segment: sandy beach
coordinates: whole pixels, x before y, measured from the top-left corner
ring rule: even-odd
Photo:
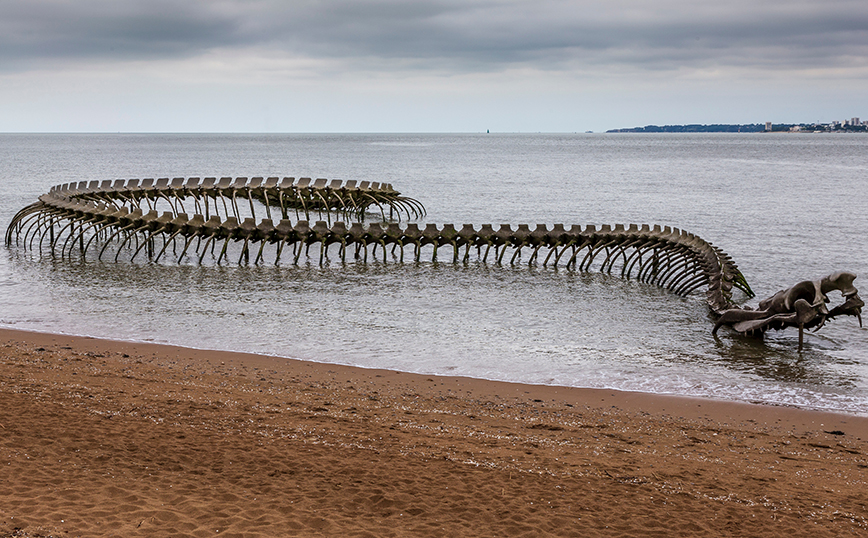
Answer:
[[[524,385],[353,368],[243,354],[5,330],[0,330],[0,536],[50,537],[133,536],[349,536],[868,536],[868,418],[774,407],[609,391]]]

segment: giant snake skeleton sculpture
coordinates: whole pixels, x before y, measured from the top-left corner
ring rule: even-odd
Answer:
[[[842,315],[857,316],[861,328],[861,310],[864,305],[852,283],[857,275],[841,271],[815,281],[804,281],[761,302],[757,310],[739,306],[731,300],[733,286],[753,298],[753,291],[731,258],[709,242],[677,228],[643,225],[588,226],[538,225],[533,231],[527,224],[482,227],[427,224],[422,230],[415,222],[400,226],[401,218],[418,219],[426,213],[422,204],[395,191],[390,184],[303,178],[215,178],[211,177],[78,182],[58,185],[16,214],[7,229],[5,242],[41,251],[47,247],[52,256],[85,258],[92,247],[100,260],[109,251],[133,263],[139,255],[157,263],[171,249],[179,264],[185,259],[219,264],[228,257],[230,244],[242,243],[234,249],[240,263],[250,261],[251,246],[259,244],[253,263],[265,262],[265,245],[274,245],[274,263],[279,264],[285,246],[293,246],[293,264],[313,245],[319,245],[320,265],[335,247],[342,262],[351,248],[355,259],[367,261],[369,247],[381,247],[384,263],[389,251],[403,263],[405,247],[412,245],[415,261],[419,261],[423,247],[431,246],[434,261],[440,248],[452,246],[453,262],[468,261],[473,246],[480,261],[502,264],[509,252],[509,264],[514,264],[524,248],[532,251],[527,262],[588,272],[596,261],[600,271],[610,273],[618,267],[621,276],[657,285],[684,297],[704,287],[707,304],[716,320],[713,333],[725,325],[742,334],[763,334],[767,329],[799,328],[799,350],[803,349],[803,329],[821,328],[826,321]],[[845,302],[828,310],[829,291],[840,290]],[[364,225],[365,216],[378,213],[382,220]],[[264,206],[266,218],[256,221],[256,206]],[[327,218],[309,225],[312,212]],[[197,211],[190,218],[186,211],[188,207]],[[274,225],[273,212],[281,217]]]

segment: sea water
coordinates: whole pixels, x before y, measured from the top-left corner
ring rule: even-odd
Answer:
[[[334,257],[321,267],[316,250],[298,264],[222,265],[67,260],[14,247],[0,249],[0,325],[11,328],[252,352],[331,363],[521,382],[676,394],[868,414],[868,331],[851,318],[838,319],[806,337],[804,351],[797,352],[797,330],[773,332],[761,340],[736,336],[723,328],[715,339],[702,292],[683,298],[658,288],[608,275],[519,264],[451,263],[451,254],[419,263],[375,260],[343,264]],[[733,257],[759,297],[751,301],[736,291],[736,299],[751,304],[797,282],[845,269],[860,275],[855,286],[868,290],[868,245],[865,211],[868,206],[868,137],[856,135],[769,134],[317,134],[307,135],[201,134],[0,134],[0,220],[5,228],[15,213],[57,183],[153,177],[288,176],[386,182],[424,204],[428,213],[419,223],[486,224],[662,224],[685,229],[717,245]]]

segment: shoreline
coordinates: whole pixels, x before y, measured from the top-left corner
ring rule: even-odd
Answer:
[[[162,342],[125,340],[94,336],[53,333],[35,330],[0,327],[0,339],[19,333],[25,339],[29,334],[35,340],[44,342],[53,341],[54,337],[67,338],[73,343],[87,347],[87,342],[94,342],[91,347],[95,349],[104,345],[121,346],[152,346],[156,349],[164,348],[179,353],[185,350],[195,354],[210,354],[228,357],[242,357],[246,360],[261,361],[277,364],[309,365],[328,369],[335,368],[419,377],[435,377],[439,379],[463,380],[467,383],[491,384],[518,387],[530,387],[544,391],[562,391],[566,393],[573,393],[572,398],[593,403],[598,393],[602,401],[609,401],[613,405],[621,405],[630,411],[645,408],[664,410],[668,405],[671,410],[680,410],[692,419],[707,415],[690,412],[705,402],[715,418],[722,419],[731,414],[751,413],[750,408],[764,416],[771,410],[789,411],[816,415],[809,422],[837,422],[847,418],[864,419],[865,426],[861,436],[868,439],[868,408],[862,415],[839,410],[831,410],[804,408],[793,405],[743,401],[702,396],[644,392],[612,388],[580,387],[531,383],[472,377],[464,375],[455,376],[410,372],[394,369],[343,364],[257,353],[193,347]],[[807,418],[800,421],[803,425],[808,423]]]
[[[0,536],[45,536],[54,533],[72,536],[220,535],[257,536],[346,534],[350,536],[461,535],[694,535],[831,536],[868,530],[868,417],[820,411],[665,395],[513,383],[352,367],[248,354],[4,329],[0,331]]]

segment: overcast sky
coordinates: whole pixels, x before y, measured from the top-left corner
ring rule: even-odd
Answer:
[[[0,0],[0,131],[255,132],[576,132],[653,124],[703,123],[824,122],[868,114],[868,0],[65,0]]]

